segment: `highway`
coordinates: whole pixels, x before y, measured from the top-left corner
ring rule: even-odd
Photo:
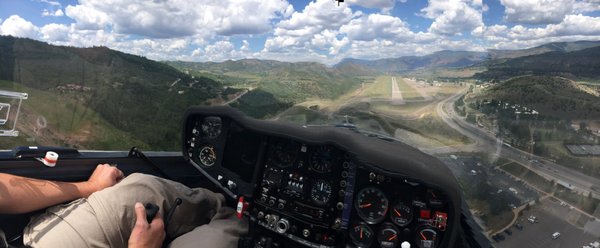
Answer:
[[[515,161],[525,166],[531,170],[547,178],[557,182],[562,181],[572,185],[576,191],[586,194],[591,191],[594,198],[600,198],[600,188],[591,188],[595,185],[600,185],[600,179],[586,175],[582,173],[553,162],[549,160],[515,148],[504,145],[502,140],[489,131],[478,127],[468,122],[457,114],[454,110],[454,102],[461,96],[466,93],[466,89],[442,101],[436,106],[436,110],[439,116],[451,127],[459,132],[475,141],[475,149],[486,152],[495,154],[495,156],[501,157]],[[540,162],[531,162],[535,160]]]
[[[225,102],[222,104],[220,105],[228,105],[233,102],[237,100],[250,91],[250,89],[245,89],[244,88],[243,93],[242,93],[238,95],[234,98],[230,100]]]

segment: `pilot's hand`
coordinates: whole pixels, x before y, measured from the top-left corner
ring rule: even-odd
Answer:
[[[83,197],[86,197],[95,192],[114,185],[124,178],[123,172],[117,168],[108,164],[99,164],[94,171],[86,183],[87,183],[88,188],[87,192],[84,193]]]
[[[146,211],[142,203],[137,202],[135,205],[136,222],[128,242],[128,248],[160,248],[165,238],[164,221],[159,211],[154,218],[151,223],[148,223],[146,217]]]

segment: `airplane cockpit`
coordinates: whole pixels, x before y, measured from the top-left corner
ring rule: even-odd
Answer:
[[[245,218],[250,226],[249,234],[239,240],[239,247],[380,247],[384,248],[403,247],[433,248],[442,247],[490,247],[489,243],[469,213],[456,180],[446,165],[437,159],[401,142],[364,134],[351,128],[299,126],[287,123],[253,119],[230,107],[190,107],[184,116],[182,127],[182,152],[144,152],[135,148],[128,152],[100,152],[53,148],[20,148],[2,153],[3,159],[0,172],[46,179],[74,181],[87,177],[96,163],[116,163],[125,174],[136,172],[152,174],[178,181],[192,187],[205,187],[224,194],[229,205],[235,209],[239,218]],[[0,226],[6,233],[8,240],[19,244],[19,231],[33,213],[18,215],[0,215]],[[61,157],[54,168],[42,166],[32,158],[50,149],[54,149]]]

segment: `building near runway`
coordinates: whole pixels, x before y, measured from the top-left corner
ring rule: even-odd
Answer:
[[[582,145],[568,144],[564,146],[569,150],[569,152],[576,156],[600,156],[600,145]]]

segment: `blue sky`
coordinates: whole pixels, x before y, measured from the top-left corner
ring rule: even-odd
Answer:
[[[484,51],[488,49],[520,49],[555,41],[600,40],[600,0],[348,0],[338,6],[334,0],[224,0],[220,1],[198,0],[181,1],[173,0],[158,1],[136,0],[121,1],[115,0],[13,0],[0,2],[0,34],[32,38],[53,44],[83,47],[102,46],[159,60],[214,61],[247,58],[272,59],[291,61],[316,61],[332,65],[346,57],[374,59],[413,55],[423,55],[442,50]]]

